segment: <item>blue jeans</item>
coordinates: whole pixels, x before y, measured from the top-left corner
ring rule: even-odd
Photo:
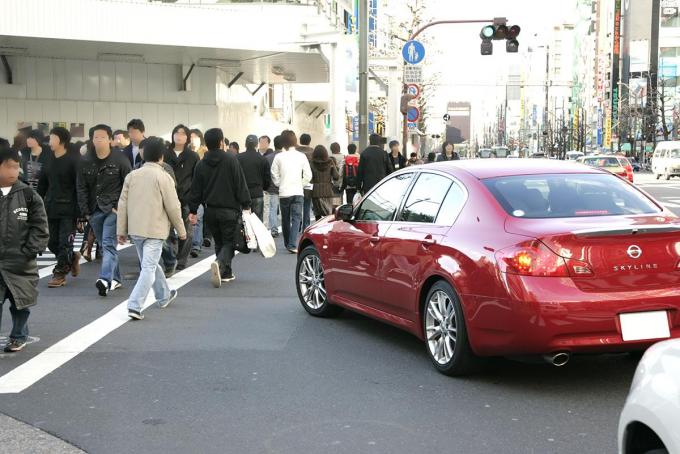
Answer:
[[[1,298],[0,305],[0,324],[1,324],[3,308],[5,300],[9,300],[11,304],[9,308],[13,322],[13,326],[9,336],[10,340],[17,340],[22,342],[26,342],[29,332],[27,323],[30,313],[29,308],[19,309],[16,307],[14,299],[8,288],[7,288]],[[4,283],[0,276],[0,288],[4,288]]]
[[[103,249],[102,260],[102,264],[99,277],[110,284],[112,280],[122,282],[119,266],[119,262],[116,233],[117,216],[115,212],[104,213],[97,208],[90,217],[89,221],[95,234],[96,239]]]
[[[286,249],[296,249],[301,230],[302,220],[302,216],[304,200],[304,196],[294,196],[290,197],[280,197],[280,203],[282,222],[282,229],[284,242]]]
[[[192,249],[194,251],[202,251],[203,235],[203,227],[204,209],[203,205],[200,205],[197,211],[197,223],[195,227],[193,232]]]
[[[302,226],[302,230],[305,230],[311,223],[311,214],[312,200],[311,196],[308,198],[304,196],[303,209]]]
[[[128,309],[133,311],[140,312],[151,288],[153,289],[157,304],[163,304],[170,296],[170,290],[163,270],[159,263],[160,256],[163,248],[164,240],[132,236],[132,240],[136,248],[141,267],[140,275],[128,300]]]
[[[278,194],[272,194],[266,193],[265,198],[268,203],[268,227],[270,231],[273,235],[278,235],[278,223],[279,198]]]

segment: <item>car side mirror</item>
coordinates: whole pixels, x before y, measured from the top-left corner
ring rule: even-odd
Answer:
[[[338,207],[335,212],[335,221],[343,221],[348,222],[352,220],[353,210],[353,205],[347,204]]]

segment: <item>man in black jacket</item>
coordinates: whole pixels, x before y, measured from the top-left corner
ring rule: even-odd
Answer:
[[[77,190],[77,177],[80,153],[69,153],[67,149],[71,138],[69,131],[62,127],[56,127],[50,131],[49,145],[53,153],[53,157],[44,168],[38,184],[38,192],[44,200],[48,217],[50,237],[48,248],[56,257],[57,263],[53,270],[53,277],[48,283],[48,287],[54,288],[66,285],[66,275],[70,272],[74,277],[78,275],[80,270],[80,253],[72,251],[78,215]]]
[[[264,191],[268,190],[271,184],[270,166],[268,161],[256,148],[258,144],[258,138],[254,135],[249,135],[246,139],[246,150],[238,155],[238,160],[245,176],[249,191],[251,200],[251,206],[254,213],[263,221],[264,195]]]
[[[392,167],[387,154],[382,148],[383,142],[383,138],[376,134],[371,134],[369,140],[370,146],[365,149],[361,154],[359,163],[357,179],[358,188],[362,195],[365,194],[386,176],[392,172]]]
[[[189,221],[189,199],[195,168],[200,159],[197,153],[192,150],[190,146],[191,130],[187,127],[181,124],[173,128],[172,137],[172,141],[169,148],[165,152],[163,161],[171,166],[175,175],[177,192],[182,208],[182,215],[187,235],[185,240],[179,240],[177,250],[177,270],[181,270],[185,269],[191,251],[193,236],[193,227]],[[175,235],[173,231],[172,237],[175,242]]]
[[[92,128],[92,139],[94,150],[82,159],[78,174],[78,202],[81,214],[89,221],[98,242],[103,247],[102,265],[96,285],[100,296],[106,296],[108,292],[122,287],[122,279],[120,274],[117,247],[116,227],[117,221],[117,205],[125,178],[131,170],[130,162],[121,154],[111,152],[110,142],[112,138],[112,131],[109,126],[101,124]]]
[[[128,122],[127,127],[128,135],[130,143],[124,148],[122,150],[123,153],[127,158],[132,168],[137,167],[142,160],[140,153],[140,143],[144,140],[145,126],[141,119],[133,119]]]
[[[205,208],[204,221],[214,237],[215,243],[216,260],[211,266],[211,280],[214,287],[219,288],[223,282],[228,282],[235,279],[231,266],[234,255],[234,238],[237,233],[238,223],[242,210],[249,210],[251,206],[251,200],[245,176],[235,156],[224,151],[224,139],[222,129],[214,128],[205,132],[205,140],[208,150],[196,167],[194,178],[192,183],[190,199],[190,218],[192,225],[197,223],[197,212],[199,205],[203,204]]]
[[[39,275],[36,259],[37,254],[43,251],[47,244],[49,235],[47,217],[42,200],[29,186],[19,180],[20,159],[17,151],[0,145],[0,321],[5,300],[9,300],[13,325],[8,342],[4,348],[5,352],[18,352],[24,348],[28,335],[27,323],[30,313],[29,307],[37,304]]]

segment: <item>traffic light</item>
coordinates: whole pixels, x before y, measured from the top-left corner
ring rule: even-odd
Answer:
[[[516,39],[520,33],[521,29],[519,26],[515,25],[508,27],[506,18],[495,18],[493,25],[484,26],[480,32],[480,37],[482,41],[480,50],[482,55],[493,55],[493,40],[506,40],[506,52],[511,53],[518,53],[519,43]]]

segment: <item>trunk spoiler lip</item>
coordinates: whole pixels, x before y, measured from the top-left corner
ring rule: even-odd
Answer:
[[[630,234],[634,235],[638,234],[667,233],[680,232],[680,224],[674,224],[645,225],[621,226],[623,225],[616,226],[581,229],[572,231],[571,233],[577,236],[601,236],[621,234]]]

